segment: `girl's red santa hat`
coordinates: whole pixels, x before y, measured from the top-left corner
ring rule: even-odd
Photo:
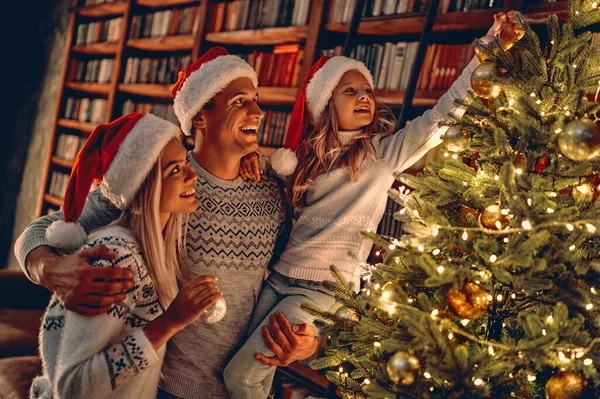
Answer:
[[[192,119],[214,96],[226,88],[232,81],[241,77],[248,77],[252,82],[254,87],[258,87],[258,78],[254,69],[240,57],[229,54],[223,47],[214,47],[184,70],[179,72],[178,80],[172,88],[172,93],[174,97],[174,111],[180,123],[181,128],[185,135],[191,136]]]
[[[94,180],[100,182],[101,193],[119,209],[126,209],[132,200],[169,141],[181,134],[180,129],[172,123],[151,114],[143,115],[136,112],[121,117],[110,123],[98,125],[91,134],[75,159],[65,194],[63,207],[64,221],[56,221],[46,230],[46,237],[50,246],[66,251],[74,250],[84,244],[87,236],[83,228],[76,222],[81,214],[87,197]]]
[[[290,120],[283,149],[276,151],[272,157],[271,162],[274,170],[281,175],[287,176],[293,173],[297,165],[297,160],[294,153],[301,140],[307,133],[309,124],[314,124],[320,119],[332,95],[333,91],[345,73],[352,70],[356,70],[364,76],[372,87],[374,86],[372,74],[362,62],[343,56],[323,56],[313,65],[304,81],[300,95],[295,103]]]

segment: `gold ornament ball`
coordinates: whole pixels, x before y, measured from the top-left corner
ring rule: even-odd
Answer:
[[[394,384],[411,385],[415,380],[417,374],[420,369],[420,360],[415,356],[406,352],[398,352],[392,356],[387,363],[386,369],[389,378]]]
[[[360,317],[357,312],[353,309],[346,306],[341,306],[335,313],[336,316],[343,319],[348,320],[355,322],[359,322],[360,321]]]
[[[458,317],[465,319],[476,320],[486,313],[490,303],[488,291],[481,285],[474,282],[467,282],[460,290],[454,287],[449,290],[446,298],[449,305]]]
[[[471,76],[471,87],[474,93],[478,96],[485,99],[489,99],[493,97],[497,97],[501,91],[501,87],[491,81],[499,75],[495,64],[490,62],[485,62],[476,67]]]
[[[488,229],[494,229],[499,230],[503,229],[507,226],[508,222],[508,217],[501,214],[501,210],[499,205],[489,205],[480,216],[480,222],[482,226]]]
[[[561,153],[566,157],[574,161],[583,161],[590,160],[595,157],[600,153],[600,124],[588,119],[583,119],[579,120],[574,120],[568,123],[558,137],[558,143]]]
[[[547,399],[571,399],[582,398],[588,383],[584,378],[584,377],[577,373],[572,371],[561,371],[550,378],[546,384],[545,390]]]
[[[444,135],[442,139],[444,144],[449,151],[454,152],[460,152],[464,150],[468,146],[470,139],[468,132],[458,126],[450,126]]]

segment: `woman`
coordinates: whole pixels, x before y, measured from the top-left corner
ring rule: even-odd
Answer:
[[[110,266],[128,269],[133,273],[133,284],[120,301],[103,314],[90,319],[65,309],[57,298],[53,297],[42,321],[40,349],[43,363],[43,375],[34,380],[30,393],[31,398],[101,398],[108,397],[155,398],[166,344],[175,333],[196,320],[221,294],[214,285],[215,277],[203,276],[184,283],[178,288],[178,263],[184,253],[184,217],[197,208],[194,185],[197,176],[186,159],[186,151],[180,141],[178,127],[153,115],[130,114],[95,129],[76,158],[65,196],[64,221],[55,222],[46,232],[50,246],[66,251],[89,248],[102,244],[119,254],[114,260],[98,260],[92,266]],[[79,217],[93,180],[102,180],[100,188],[105,196],[124,212],[114,224],[92,232],[87,238],[84,229],[75,222]]]

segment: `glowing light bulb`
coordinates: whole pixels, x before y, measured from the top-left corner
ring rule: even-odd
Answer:
[[[528,220],[524,220],[522,223],[522,227],[526,230],[531,230],[532,226],[530,222]]]
[[[498,257],[494,254],[492,254],[489,259],[490,262],[492,263],[496,262],[497,258]]]
[[[442,274],[443,273],[445,269],[444,267],[440,265],[437,269],[438,273]]]
[[[574,226],[573,225],[569,223],[570,224],[566,224],[566,226],[567,230],[572,231],[574,230]]]
[[[464,233],[463,231],[462,238],[465,242],[468,238],[468,234],[465,230],[465,232]]]
[[[478,378],[474,380],[474,385],[479,386],[481,386],[483,384],[483,380],[480,378]]]

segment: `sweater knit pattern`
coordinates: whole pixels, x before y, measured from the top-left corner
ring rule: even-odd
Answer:
[[[470,75],[479,62],[475,58],[448,91],[440,99],[435,107],[414,120],[405,128],[389,136],[374,135],[371,142],[375,150],[375,159],[365,159],[360,168],[358,181],[351,181],[347,167],[333,169],[317,177],[307,192],[305,206],[296,210],[297,220],[293,227],[286,247],[274,269],[291,278],[317,281],[332,280],[330,265],[336,266],[345,278],[358,289],[360,281],[360,264],[367,260],[373,241],[361,237],[360,232],[366,230],[375,230],[383,217],[389,191],[394,180],[394,173],[402,172],[413,164],[429,150],[441,143],[441,137],[446,130],[439,125],[448,119],[448,113],[460,118],[465,109],[457,105],[456,100],[463,100],[467,97],[470,86]],[[343,132],[344,140],[347,144],[354,132]]]
[[[156,352],[143,333],[143,327],[165,311],[161,303],[139,247],[128,230],[122,227],[109,227],[91,235],[88,243],[80,249],[103,245],[118,252],[119,256],[115,259],[94,261],[91,266],[119,267],[132,270],[134,274],[134,285],[127,293],[125,300],[112,306],[104,315],[88,318],[77,314],[66,309],[54,295],[43,318],[40,333],[40,351],[43,362],[43,375],[34,380],[30,393],[31,398],[82,398],[128,397],[151,398],[155,396],[165,347]]]

